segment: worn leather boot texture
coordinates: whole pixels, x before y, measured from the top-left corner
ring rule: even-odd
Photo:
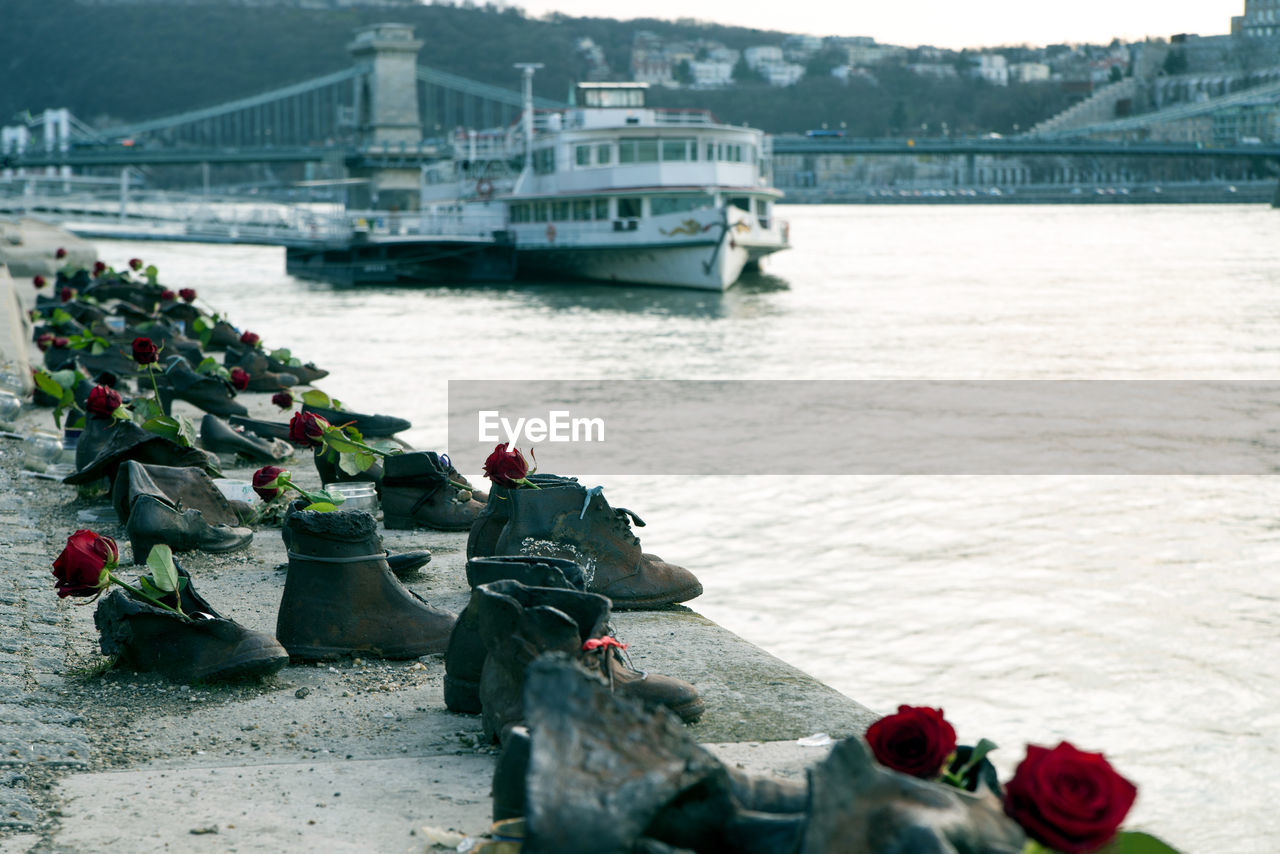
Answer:
[[[293,658],[313,660],[360,654],[392,659],[407,659],[444,651],[455,620],[454,614],[433,607],[402,585],[391,572],[372,515],[359,511],[320,512],[299,510],[286,517],[289,565],[277,623],[277,636]]]
[[[235,401],[235,389],[229,381],[218,376],[196,373],[185,359],[175,356],[169,360],[164,370],[156,375],[160,402],[165,412],[170,413],[174,399],[188,402],[207,412],[224,417],[231,415],[247,415],[248,411],[243,405]]]
[[[175,552],[197,550],[219,553],[230,551],[247,546],[252,540],[253,533],[251,529],[220,524],[211,525],[199,510],[191,509],[183,511],[162,495],[140,494],[134,498],[128,516],[126,530],[130,540],[134,564],[144,564],[152,548],[158,544],[169,545]]]
[[[256,463],[270,464],[280,462],[293,455],[293,447],[289,442],[276,439],[267,439],[243,429],[234,428],[228,423],[210,412],[202,418],[200,430],[200,444],[207,450],[221,454],[235,454]]]
[[[96,483],[103,478],[113,481],[120,465],[129,458],[144,463],[182,467],[189,466],[201,468],[212,476],[222,476],[216,457],[212,457],[201,450],[179,445],[164,437],[150,432],[130,421],[112,421],[108,419],[86,419],[86,428],[76,448],[77,470],[63,479],[65,483],[76,485]]]
[[[702,585],[690,571],[643,552],[630,524],[642,527],[644,523],[633,511],[611,507],[598,486],[589,490],[573,481],[534,489],[509,489],[510,516],[493,549],[500,555],[527,554],[560,557],[573,560],[583,567],[588,590],[610,597],[616,609],[658,608],[693,599],[702,593]]]
[[[362,413],[304,404],[301,411],[314,413],[324,418],[332,424],[338,426],[350,424],[365,438],[390,438],[396,433],[409,429],[413,425],[405,419],[393,416]]]
[[[381,495],[384,526],[389,529],[398,530],[424,527],[448,531],[467,531],[485,506],[474,499],[471,492],[451,479],[446,466],[435,452],[416,451],[386,456],[382,462],[384,468]]]
[[[478,586],[501,580],[514,580],[528,587],[536,587],[583,590],[584,583],[580,567],[568,560],[523,556],[507,557],[473,558],[467,562],[466,571],[468,583],[472,589],[472,599],[462,610],[451,634],[445,656],[444,699],[447,707],[456,713],[480,714],[482,709],[479,693],[479,688],[486,652],[479,628],[477,594],[475,590]]]
[[[609,601],[604,596],[568,589],[529,587],[508,579],[475,587],[479,629],[486,653],[479,686],[484,732],[492,739],[501,740],[506,729],[523,720],[523,696],[525,668],[538,656],[549,651],[570,654],[585,667],[600,675],[613,690],[646,702],[664,705],[688,721],[701,715],[705,707],[695,688],[683,680],[633,670],[621,655],[625,647],[608,633]]]
[[[183,510],[194,509],[200,511],[205,521],[212,525],[237,526],[251,520],[254,513],[249,505],[228,500],[203,470],[192,467],[175,467],[143,464],[130,459],[121,465],[114,481],[111,498],[113,506],[122,525],[127,525],[133,502],[141,495],[145,494],[160,498]]]
[[[134,598],[123,590],[114,589],[101,600],[93,618],[100,633],[100,646],[104,655],[117,656],[119,663],[140,671],[156,671],[173,681],[188,684],[196,682],[265,677],[275,673],[288,663],[288,652],[269,634],[250,630],[218,613],[195,590],[188,573],[178,565],[179,575],[187,581],[180,594],[181,607],[188,619]]]
[[[473,493],[474,498],[487,502],[470,529],[466,553],[468,558],[483,557],[496,554],[498,538],[510,517],[510,501],[508,495],[510,488],[493,483],[486,498],[482,498],[479,493]],[[535,474],[528,475],[529,480],[541,487],[560,483],[577,484],[576,478],[564,477],[552,474]]]

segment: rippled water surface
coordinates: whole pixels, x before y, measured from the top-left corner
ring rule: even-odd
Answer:
[[[752,476],[749,458],[738,478],[611,477],[606,495],[645,517],[645,549],[695,570],[707,589],[697,609],[879,712],[903,703],[943,706],[964,740],[995,739],[1002,773],[1011,773],[1028,741],[1053,745],[1062,739],[1105,754],[1141,788],[1131,821],[1194,853],[1280,851],[1280,821],[1271,801],[1280,759],[1280,527],[1276,520],[1278,482],[1271,477],[1001,476]],[[340,289],[286,277],[281,249],[103,242],[104,257],[115,265],[136,254],[159,265],[167,285],[195,287],[234,322],[333,370],[320,386],[353,409],[403,414],[416,424],[406,438],[419,448],[444,445],[448,379],[1280,379],[1280,214],[1263,207],[829,207],[785,208],[796,248],[727,294],[584,285]],[[557,471],[549,445],[538,454],[545,470]],[[479,471],[479,459],[456,461],[465,472]]]

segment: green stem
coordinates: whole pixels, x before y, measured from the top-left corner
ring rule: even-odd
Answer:
[[[525,486],[534,489],[540,489],[540,487],[536,484],[531,481],[527,477],[514,481],[517,485],[521,486]]]
[[[137,597],[157,607],[173,612],[186,619],[186,615],[181,611],[180,603],[178,607],[171,606],[157,600],[135,587],[122,580],[113,573],[108,570],[108,576],[112,582],[124,588]]]

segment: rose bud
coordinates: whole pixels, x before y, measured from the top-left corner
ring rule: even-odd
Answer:
[[[197,293],[195,289],[189,288],[183,288],[178,291],[179,296],[186,302],[190,303],[195,301],[197,297]]]
[[[1136,798],[1137,788],[1115,771],[1102,754],[1082,752],[1066,741],[1051,749],[1028,744],[1026,756],[1005,788],[1005,812],[1025,830],[1028,836],[1053,850],[1069,854],[1094,851],[1107,843],[1116,833]]]
[[[91,391],[86,406],[87,413],[104,417],[111,417],[122,404],[122,399],[120,394],[112,388],[102,385],[97,385]]]
[[[483,474],[496,484],[510,488],[517,488],[520,481],[526,478],[529,472],[529,467],[522,454],[516,447],[505,444],[498,444],[486,460],[483,466]]]
[[[271,402],[282,409],[288,409],[292,408],[294,402],[291,393],[285,391],[281,391],[274,394],[271,398]]]
[[[289,439],[294,443],[306,447],[320,445],[326,429],[330,426],[328,421],[322,417],[311,412],[299,411],[292,417],[289,427]]]
[[[70,346],[68,338],[60,336],[52,338],[52,347],[59,349],[66,349]]]
[[[92,268],[92,276],[96,278],[99,277],[105,273],[107,269],[107,265],[101,261],[96,261]]]
[[[177,297],[174,291],[169,289],[163,289],[160,293],[159,297],[161,301],[168,302],[174,301]]]
[[[250,374],[240,367],[233,367],[230,372],[230,379],[234,387],[239,391],[247,389],[251,378]]]
[[[136,271],[141,270],[143,266],[143,262],[141,259],[134,257],[136,258],[132,258],[128,261],[128,265],[131,270]]]
[[[114,540],[88,530],[78,530],[70,536],[65,547],[53,564],[53,574],[56,580],[59,597],[89,597],[97,595],[110,584],[109,571],[115,569],[119,560],[119,550]]]
[[[58,259],[64,259],[67,255],[67,250],[62,247],[58,247],[55,253],[55,257]]]
[[[939,776],[949,756],[955,751],[957,742],[956,734],[951,724],[945,720],[941,709],[900,705],[897,713],[883,718],[868,727],[865,737],[877,761],[885,767],[922,779],[931,779]]]
[[[274,466],[264,466],[255,472],[252,478],[252,487],[263,501],[270,502],[282,493],[283,489],[278,479],[284,474],[286,482],[289,474],[285,469]]]
[[[43,352],[48,350],[52,344],[55,336],[51,333],[46,332],[39,335],[36,339],[36,343],[39,350]]]
[[[62,287],[59,293],[60,300],[64,303],[69,302],[73,299],[75,293],[71,287]]]
[[[35,275],[33,278],[33,284],[36,289],[42,289],[47,285],[47,281],[43,275]]]
[[[140,365],[152,364],[158,360],[158,349],[155,344],[150,338],[144,337],[136,337],[132,343],[132,356],[134,361]]]
[[[257,334],[250,331],[245,331],[240,337],[241,343],[251,347],[256,347],[260,340],[260,336]]]

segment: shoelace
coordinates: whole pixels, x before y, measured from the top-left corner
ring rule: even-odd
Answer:
[[[638,544],[639,540],[631,530],[632,521],[638,527],[646,527],[645,522],[634,512],[626,508],[613,508],[613,522],[621,527],[634,543]],[[593,497],[602,496],[603,486],[596,486],[586,490],[582,509],[579,518],[584,519]]]
[[[584,652],[596,652],[600,654],[596,660],[603,674],[609,682],[610,690],[615,690],[613,669],[609,665],[611,658],[616,657],[627,669],[639,674],[641,680],[647,677],[647,673],[636,669],[633,665],[629,656],[626,652],[628,645],[620,642],[614,637],[610,635],[604,635],[598,638],[591,638],[583,643],[582,648]]]

